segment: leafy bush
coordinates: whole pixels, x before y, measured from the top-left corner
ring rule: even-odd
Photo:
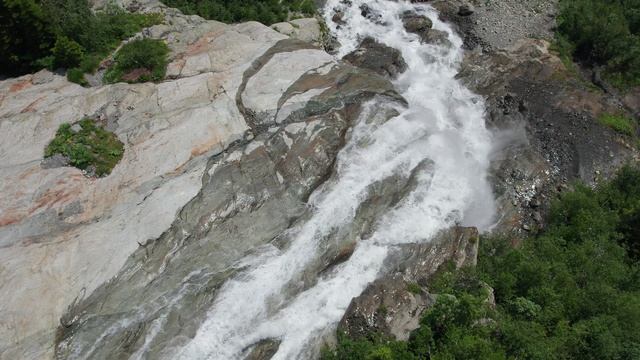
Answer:
[[[557,36],[559,42],[564,44],[563,49],[585,63],[597,66],[602,66],[605,70],[604,74],[608,80],[618,87],[624,87],[640,85],[640,0],[561,0]]]
[[[73,68],[68,70],[66,76],[67,74],[67,79],[71,82],[73,82],[83,86],[87,86],[89,84],[88,83],[84,76],[85,74],[83,71],[77,68]]]
[[[632,136],[635,134],[636,130],[635,121],[632,119],[623,115],[604,114],[599,117],[599,121],[604,125],[608,126],[620,133],[625,135]]]
[[[59,67],[70,68],[78,66],[82,60],[84,55],[84,50],[78,43],[63,36],[59,36],[52,50],[54,61],[54,66]]]
[[[147,39],[135,40],[124,45],[117,53],[114,58],[114,65],[106,72],[104,77],[105,81],[111,83],[119,81],[125,81],[130,83],[147,81],[151,80],[156,81],[162,80],[166,72],[168,49],[167,45],[161,40]]]
[[[418,329],[413,332],[407,342],[394,341],[374,334],[363,339],[351,339],[339,333],[337,348],[323,351],[322,359],[364,359],[382,352],[390,359],[640,359],[640,215],[640,170],[626,167],[610,182],[594,190],[584,186],[577,186],[575,191],[566,194],[553,205],[547,230],[538,237],[526,240],[521,248],[514,249],[506,239],[488,237],[481,242],[478,267],[457,270],[446,265],[429,287],[431,291],[439,293],[436,304],[425,313]],[[496,306],[487,303],[486,283],[494,289]]]
[[[50,54],[50,49],[56,36],[49,25],[49,17],[35,0],[0,0],[0,73],[9,75],[20,74],[30,71],[34,62]]]
[[[315,11],[315,5],[313,0],[204,0],[200,1],[194,0],[168,0],[164,3],[169,6],[178,8],[186,14],[196,14],[208,19],[216,20],[228,23],[232,23],[253,20],[268,25],[278,22],[285,21],[293,14],[308,16],[312,15]]]
[[[55,137],[45,150],[45,157],[50,157],[57,154],[63,155],[68,158],[71,165],[84,170],[93,167],[97,176],[101,176],[108,175],[122,157],[124,152],[124,146],[113,133],[107,131],[101,127],[97,126],[93,120],[86,118],[77,123],[80,127],[79,131],[74,131],[74,127],[70,124],[65,124],[61,125],[57,132]]]
[[[18,75],[44,68],[64,67],[69,68],[79,67],[83,72],[90,73],[96,70],[100,61],[118,46],[121,41],[130,37],[144,28],[161,22],[163,18],[161,14],[131,14],[114,5],[107,6],[106,10],[95,13],[89,8],[88,0],[0,0],[0,50],[2,54],[0,58],[0,74],[9,75]]]

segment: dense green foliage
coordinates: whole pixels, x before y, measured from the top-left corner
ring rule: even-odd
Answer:
[[[616,131],[620,133],[625,135],[632,136],[636,133],[636,125],[634,120],[628,117],[623,115],[609,114],[603,114],[599,117],[599,121],[603,124],[610,127]]]
[[[130,14],[116,6],[109,6],[103,11],[95,13],[90,10],[87,0],[0,0],[0,50],[2,54],[0,61],[0,74],[9,75],[18,75],[43,68],[77,68],[84,72],[94,72],[101,60],[117,47],[123,39],[127,39],[142,29],[162,21],[162,16],[158,14]],[[77,77],[77,70],[73,76]]]
[[[640,0],[560,0],[561,11],[558,20],[558,46],[565,54],[572,54],[581,61],[591,65],[603,67],[605,77],[614,84],[620,87],[624,87],[640,85]]]
[[[502,239],[483,239],[477,267],[455,271],[451,266],[444,268],[429,287],[431,292],[439,294],[436,304],[422,318],[420,328],[414,331],[408,342],[392,341],[373,334],[367,339],[350,339],[340,334],[336,351],[325,351],[323,359],[605,359],[640,359],[640,170],[625,168],[613,181],[594,190],[581,185],[553,204],[548,229],[536,238],[527,239],[519,249]],[[494,288],[495,306],[488,301],[490,288]]]
[[[166,44],[162,40],[146,39],[142,39],[132,41],[122,46],[114,57],[114,64],[105,74],[104,81],[113,83],[119,81],[133,82],[156,81],[162,80],[166,72],[167,62],[167,57],[169,50]]]
[[[35,0],[0,0],[0,74],[12,75],[24,73],[32,69],[32,65],[39,59],[48,55],[55,39],[46,13]]]
[[[81,128],[76,133],[72,128],[72,124],[65,124],[61,125],[57,132],[55,137],[45,150],[45,157],[50,157],[56,154],[60,154],[69,158],[70,164],[80,169],[87,169],[90,167],[95,167],[95,174],[99,176],[108,175],[122,157],[124,152],[124,146],[113,133],[107,131],[101,127],[97,126],[93,120],[89,119],[84,119],[77,123]]]
[[[167,0],[164,3],[172,7],[176,7],[186,14],[196,14],[208,19],[216,20],[228,23],[232,23],[253,20],[269,25],[278,22],[286,21],[291,14],[308,16],[314,14],[315,10],[314,0]]]

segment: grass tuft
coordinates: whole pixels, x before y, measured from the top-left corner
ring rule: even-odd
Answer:
[[[634,136],[636,130],[636,126],[634,120],[626,116],[618,114],[602,114],[598,119],[600,123],[611,128],[617,132],[629,136]]]

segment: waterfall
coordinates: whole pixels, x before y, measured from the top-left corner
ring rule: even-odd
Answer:
[[[381,273],[387,253],[397,244],[427,241],[438,232],[456,224],[470,225],[486,228],[491,223],[494,212],[492,196],[487,180],[491,137],[484,124],[484,102],[454,78],[462,57],[462,41],[447,24],[440,21],[435,10],[426,5],[384,0],[328,0],[324,13],[329,27],[341,45],[338,58],[356,49],[360,40],[368,36],[401,52],[409,68],[394,81],[399,93],[408,101],[408,106],[399,110],[399,115],[383,123],[366,121],[371,114],[365,110],[349,135],[348,142],[338,156],[335,176],[318,189],[309,200],[310,216],[290,229],[285,235],[290,241],[281,249],[273,247],[245,259],[244,270],[222,286],[212,307],[196,335],[175,357],[183,359],[240,359],[249,346],[263,339],[275,338],[281,341],[274,359],[310,358],[316,354],[318,344],[328,332],[332,332],[352,299],[360,294]],[[398,174],[405,176],[416,173],[416,186],[378,220],[374,232],[358,242],[355,251],[347,261],[317,276],[313,284],[298,291],[288,290],[302,272],[321,255],[326,238],[351,222],[372,184]],[[429,16],[435,29],[447,32],[450,44],[436,45],[421,43],[417,35],[406,32],[400,17],[407,9]],[[360,8],[364,4],[379,17],[375,21],[365,18]],[[336,10],[341,11],[344,24],[339,26],[330,20]],[[417,170],[426,160],[430,161],[429,170]]]

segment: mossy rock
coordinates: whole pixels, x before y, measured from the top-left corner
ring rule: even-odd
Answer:
[[[48,158],[58,154],[63,156],[68,159],[68,163],[75,167],[86,171],[90,175],[94,175],[100,177],[110,174],[112,170],[121,159],[124,152],[124,144],[111,132],[96,124],[91,118],[86,118],[72,125],[68,123],[62,124],[56,133],[55,137],[45,149],[45,157]]]

